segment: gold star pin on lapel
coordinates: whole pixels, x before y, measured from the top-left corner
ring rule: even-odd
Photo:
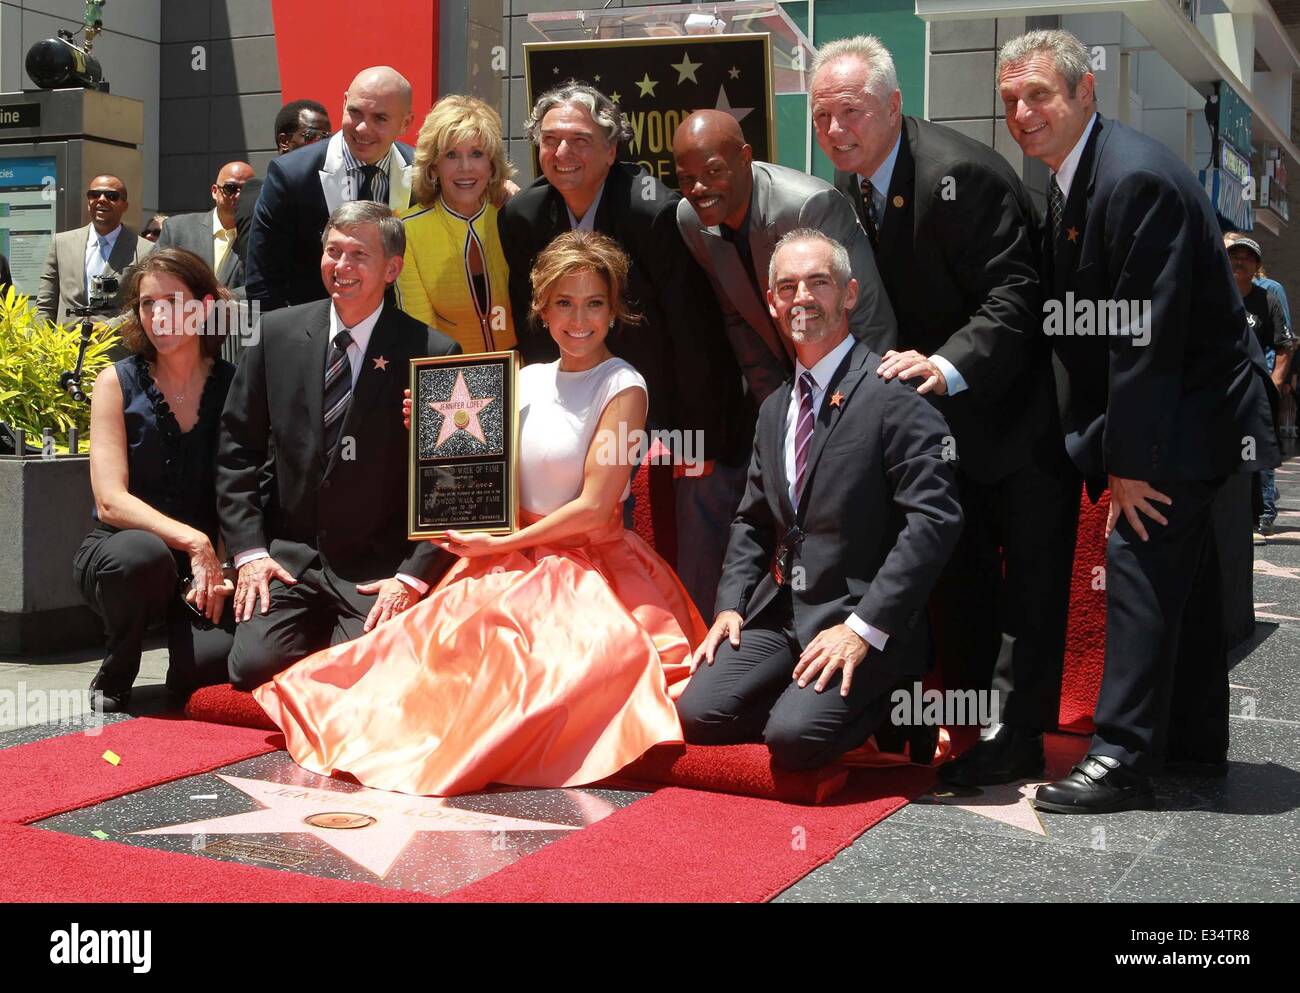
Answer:
[[[831,396],[830,401],[832,407],[841,407],[845,398],[845,396],[841,393],[837,392]]]
[[[373,360],[374,364],[374,369],[382,371],[386,371],[386,367],[388,363],[387,359],[381,355]]]
[[[1079,232],[1077,228],[1071,227],[1067,229],[1067,239],[1071,242],[1077,242]]]

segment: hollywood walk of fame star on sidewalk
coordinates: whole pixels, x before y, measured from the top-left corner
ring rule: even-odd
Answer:
[[[451,807],[447,799],[412,796],[364,788],[354,792],[326,790],[262,780],[220,775],[217,777],[265,806],[261,810],[136,832],[141,835],[194,834],[215,835],[301,833],[311,834],[381,879],[386,876],[413,836],[420,832],[482,832],[571,831],[581,829],[577,826],[521,819]],[[307,824],[305,817],[326,812],[360,813],[376,818],[369,827],[354,829],[334,829]]]
[[[496,399],[494,398],[472,398],[462,372],[458,370],[456,381],[450,398],[446,401],[433,401],[427,405],[444,418],[434,448],[439,447],[458,430],[464,430],[482,444],[486,441],[479,418],[479,413]]]

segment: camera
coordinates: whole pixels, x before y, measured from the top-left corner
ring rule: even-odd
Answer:
[[[90,281],[89,296],[89,309],[94,312],[102,312],[116,309],[120,286],[120,281],[118,275],[107,274],[92,276]]]

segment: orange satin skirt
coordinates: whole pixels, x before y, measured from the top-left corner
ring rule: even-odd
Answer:
[[[656,745],[684,740],[674,704],[688,681],[690,652],[708,630],[671,568],[640,537],[622,528],[621,519],[585,537],[515,552],[461,559],[423,601],[358,639],[313,654],[253,692],[256,700],[283,731],[289,753],[301,766],[325,776],[345,771],[366,786],[416,795],[453,795],[481,789],[492,783],[559,788],[592,783],[615,773]]]

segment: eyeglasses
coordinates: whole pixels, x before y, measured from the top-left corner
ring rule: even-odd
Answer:
[[[86,199],[92,202],[102,197],[112,203],[116,203],[122,196],[122,192],[108,189],[90,189],[86,191]]]
[[[161,236],[161,227],[148,227],[141,232],[141,236],[148,240],[152,240]]]
[[[311,143],[325,139],[330,137],[331,132],[327,131],[312,129],[305,129],[300,132],[305,142]]]
[[[231,181],[217,187],[226,197],[233,198],[239,196],[242,189],[243,184]]]

